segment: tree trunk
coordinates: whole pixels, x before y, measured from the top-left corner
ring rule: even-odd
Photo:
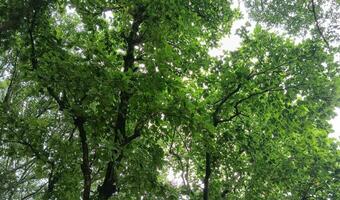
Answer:
[[[211,156],[209,152],[206,152],[205,160],[206,164],[205,172],[204,185],[203,194],[203,198],[204,200],[208,200],[209,198],[209,181],[211,173]]]
[[[141,42],[141,38],[138,33],[140,26],[144,19],[144,7],[138,7],[133,16],[133,21],[129,35],[125,39],[127,47],[126,51],[126,55],[124,57],[124,71],[125,73],[130,70],[134,71],[135,53],[135,46]],[[131,95],[129,92],[122,90],[120,94],[120,103],[118,107],[117,118],[115,126],[115,139],[114,144],[122,147],[127,140],[126,131],[126,123],[128,111],[128,106]],[[106,200],[110,198],[117,190],[117,176],[115,173],[115,171],[118,166],[118,164],[122,158],[122,152],[113,152],[119,154],[119,157],[109,162],[108,161],[105,178],[102,184],[97,188],[98,194],[98,198],[101,200]]]
[[[88,200],[90,199],[91,183],[91,170],[89,158],[89,150],[87,142],[87,138],[86,133],[84,127],[84,120],[81,118],[77,117],[74,121],[75,124],[78,129],[79,133],[79,136],[81,140],[82,154],[83,152],[82,158],[82,162],[81,167],[83,175],[84,180],[83,189],[83,200]]]
[[[115,162],[111,161],[107,164],[107,168],[105,177],[104,181],[102,185],[98,187],[98,196],[100,200],[106,200],[110,198],[117,190],[116,183],[114,163]]]

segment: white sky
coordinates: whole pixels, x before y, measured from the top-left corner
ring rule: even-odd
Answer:
[[[340,139],[340,108],[337,107],[335,110],[335,111],[337,115],[336,117],[335,117],[330,121],[332,125],[334,132],[329,135],[330,137],[337,138],[339,141]]]

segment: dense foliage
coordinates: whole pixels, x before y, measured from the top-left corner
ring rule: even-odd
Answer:
[[[225,0],[0,0],[0,199],[203,199],[339,199],[339,144],[327,136],[332,130],[328,121],[334,116],[334,108],[339,104],[340,94],[339,67],[333,58],[339,55],[337,44],[339,4],[335,1],[300,0],[278,1],[245,0],[252,17],[260,23],[251,32],[244,26],[238,33],[243,41],[240,48],[217,58],[210,55],[209,50],[217,45],[222,37],[229,34],[233,22],[240,17],[240,12]],[[278,25],[286,28],[289,37],[279,36],[268,29]],[[298,43],[291,39],[301,33],[309,33],[310,38]],[[328,30],[322,26],[322,22],[328,22]],[[323,14],[327,7],[331,12]]]

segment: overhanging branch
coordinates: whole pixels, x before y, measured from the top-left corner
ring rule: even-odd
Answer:
[[[316,10],[316,6],[314,0],[311,0],[311,4],[312,8],[311,10],[313,14],[314,19],[316,28],[320,35],[323,40],[328,48],[330,48],[329,42],[328,41],[324,35],[322,30],[319,24],[319,23]]]

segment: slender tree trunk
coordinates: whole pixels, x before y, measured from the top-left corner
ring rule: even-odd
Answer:
[[[126,55],[124,57],[124,72],[128,72],[130,70],[134,71],[135,69],[134,65],[135,59],[135,46],[141,42],[141,38],[138,33],[140,26],[144,19],[144,11],[145,11],[143,7],[138,7],[133,15],[133,21],[129,35],[125,39],[127,47],[126,51]],[[131,94],[126,91],[122,90],[120,94],[120,103],[118,107],[117,119],[115,126],[115,139],[114,144],[122,147],[127,139],[126,132],[126,123],[128,111],[128,107],[129,101]],[[106,200],[112,196],[118,189],[116,183],[117,185],[117,177],[115,172],[119,162],[122,158],[122,152],[113,152],[119,154],[119,157],[111,161],[107,163],[106,175],[103,183],[97,188],[99,200]]]
[[[79,136],[81,141],[82,155],[82,161],[81,168],[83,175],[84,180],[83,191],[83,200],[90,200],[91,182],[91,169],[89,157],[89,149],[87,141],[86,130],[85,132],[84,125],[85,121],[83,117],[77,116],[74,112],[74,124],[77,128],[79,132]],[[30,40],[31,52],[31,64],[33,69],[36,70],[38,69],[38,61],[35,48],[35,41],[33,32],[35,25],[35,18],[37,14],[38,10],[33,10],[33,14],[28,31]],[[57,93],[50,87],[45,86],[48,92],[54,99],[58,103],[60,111],[68,107],[68,103],[65,99],[58,97]],[[38,74],[38,78],[42,81],[46,79]]]
[[[208,152],[206,152],[205,160],[206,164],[205,172],[204,185],[203,194],[203,198],[204,200],[208,200],[209,198],[209,181],[211,173],[211,154]]]
[[[51,163],[51,171],[50,171],[48,179],[48,183],[47,190],[46,190],[42,199],[44,200],[48,200],[51,199],[55,184],[56,183],[58,178],[56,173],[55,172],[55,163],[53,163],[55,162]]]
[[[81,118],[75,118],[75,120],[74,122],[77,127],[79,132],[79,136],[81,140],[82,156],[82,162],[81,167],[83,175],[84,182],[83,187],[83,200],[88,200],[90,199],[91,183],[91,170],[89,156],[89,150],[87,140],[86,132],[84,128],[84,120]]]

